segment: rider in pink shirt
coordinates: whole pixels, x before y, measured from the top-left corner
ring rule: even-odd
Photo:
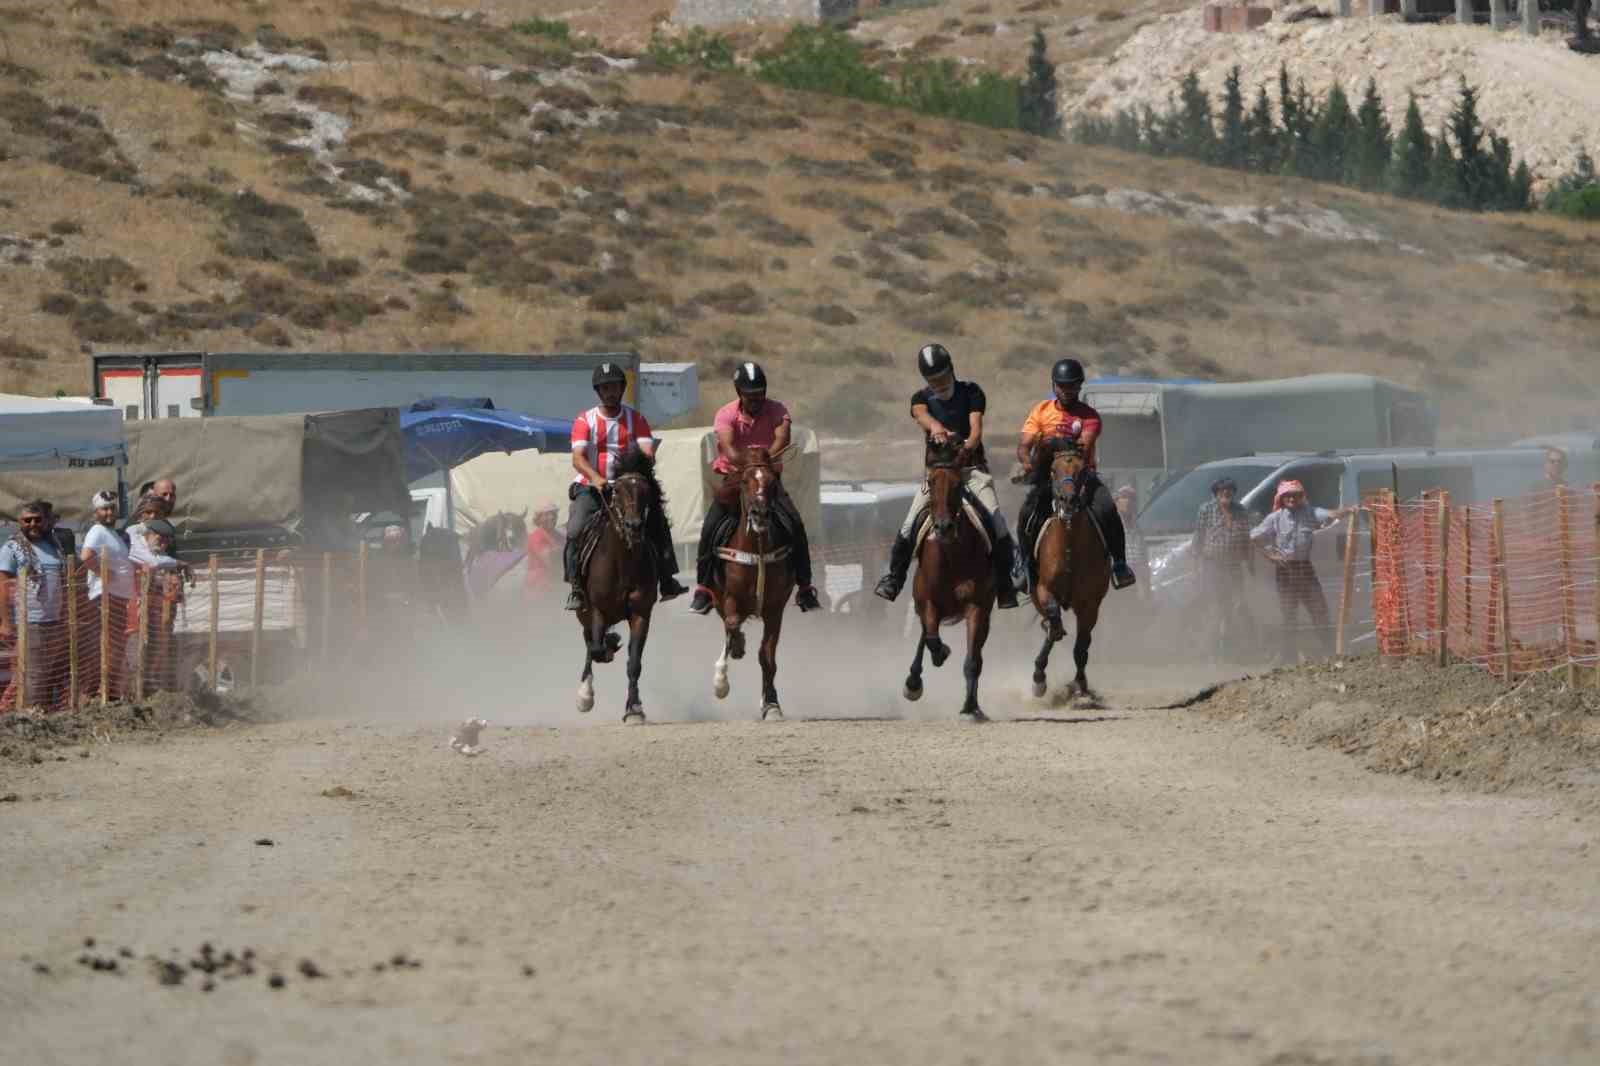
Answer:
[[[718,442],[718,454],[711,468],[724,476],[726,485],[737,476],[737,465],[747,448],[765,448],[775,457],[790,444],[791,416],[783,404],[766,398],[767,379],[761,367],[752,361],[741,363],[733,377],[737,399],[720,408],[713,423]],[[737,518],[737,510],[723,502],[723,493],[714,493],[703,524],[697,559],[697,584],[690,608],[694,613],[707,614],[714,606],[710,589],[716,563],[716,552],[726,525]],[[779,524],[790,534],[791,558],[797,582],[796,605],[804,612],[820,607],[813,581],[808,539],[800,514],[779,480],[774,504],[779,514]],[[781,477],[781,460],[773,465]]]

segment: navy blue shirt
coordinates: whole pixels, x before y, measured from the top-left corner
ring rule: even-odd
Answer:
[[[983,413],[986,409],[986,397],[980,386],[973,382],[957,381],[948,400],[940,399],[931,387],[925,387],[914,393],[911,399],[911,407],[926,406],[931,416],[959,440],[965,441],[971,431],[970,415],[974,412]],[[972,455],[972,465],[983,465],[986,461],[981,444]]]

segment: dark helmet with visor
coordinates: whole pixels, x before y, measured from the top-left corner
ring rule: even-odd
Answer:
[[[767,378],[760,365],[752,361],[747,361],[739,364],[733,376],[733,382],[737,393],[764,393],[767,388]]]
[[[950,352],[942,344],[932,343],[923,346],[918,352],[918,367],[923,379],[928,380],[946,373],[953,372],[953,362]]]
[[[626,384],[626,374],[619,365],[609,362],[604,362],[595,367],[592,376],[592,387],[597,388],[606,384]]]
[[[1057,361],[1053,366],[1051,374],[1052,385],[1082,385],[1085,380],[1085,374],[1083,366],[1077,359],[1069,358],[1064,358]]]

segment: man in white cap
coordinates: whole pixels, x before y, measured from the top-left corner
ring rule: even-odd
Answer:
[[[110,491],[100,491],[91,500],[94,521],[85,536],[79,557],[87,570],[89,610],[81,623],[87,642],[79,641],[86,652],[87,672],[79,671],[87,680],[86,692],[91,695],[98,693],[101,613],[105,612],[114,642],[122,640],[127,628],[127,612],[134,588],[133,567],[129,557],[129,545],[115,528],[120,509],[117,495]],[[123,656],[113,654],[110,659],[108,699],[120,699],[123,694]],[[103,584],[101,579],[102,559],[106,576]]]

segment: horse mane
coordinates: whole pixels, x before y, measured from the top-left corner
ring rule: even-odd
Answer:
[[[926,464],[928,468],[946,467],[955,465],[961,444],[952,437],[947,439],[943,444],[928,443],[926,454]]]
[[[665,503],[665,498],[656,475],[656,466],[654,458],[635,445],[631,445],[614,463],[613,476],[636,475],[642,476],[650,483],[659,503]]]

